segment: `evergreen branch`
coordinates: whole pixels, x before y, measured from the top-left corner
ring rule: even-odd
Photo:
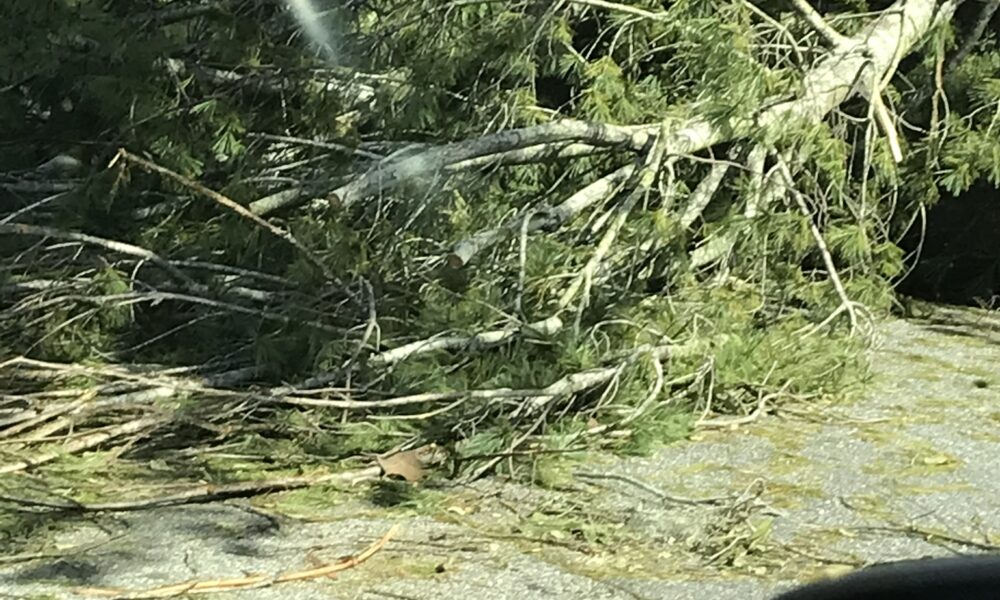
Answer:
[[[800,97],[793,99],[782,98],[755,115],[737,115],[723,120],[695,117],[669,127],[669,134],[664,141],[666,154],[689,154],[708,148],[718,143],[742,138],[756,131],[784,130],[791,122],[815,123],[856,92],[855,82],[866,69],[871,68],[881,74],[892,71],[900,54],[912,47],[929,28],[935,17],[936,2],[932,0],[897,0],[859,33],[833,49],[803,77]],[[440,176],[450,167],[478,158],[547,143],[574,142],[603,147],[622,148],[637,152],[644,150],[650,137],[661,130],[660,124],[627,127],[570,120],[561,120],[552,123],[501,132],[465,141],[451,143],[377,165],[358,178],[333,190],[325,198],[314,201],[314,208],[325,208],[335,201],[346,208],[414,178]],[[288,204],[269,202],[267,209],[272,210]]]
[[[120,149],[117,156],[136,164],[148,171],[167,177],[175,182],[204,196],[236,214],[262,228],[296,248],[324,277],[328,281],[336,281],[336,277],[316,256],[289,232],[271,224],[241,205],[224,195],[178,173],[132,153],[124,149]]]

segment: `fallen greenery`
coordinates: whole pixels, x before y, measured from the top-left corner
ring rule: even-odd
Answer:
[[[121,477],[215,485],[366,470],[418,480],[423,470],[386,468],[390,455],[437,447],[444,473],[467,482],[492,472],[547,481],[546,456],[598,448],[642,453],[701,428],[751,421],[782,401],[841,394],[865,375],[862,349],[870,340],[872,318],[892,306],[892,282],[904,271],[903,255],[894,243],[943,186],[957,189],[994,174],[995,164],[965,159],[997,151],[986,110],[998,92],[989,84],[957,86],[994,68],[992,49],[955,64],[947,82],[939,69],[951,44],[951,4],[909,0],[856,20],[835,14],[828,30],[775,4],[677,2],[669,9],[577,4],[402,2],[388,0],[335,10],[344,65],[332,66],[286,40],[296,25],[271,2],[211,2],[211,10],[135,13],[123,3],[81,2],[70,8],[15,0],[24,28],[57,32],[28,43],[0,42],[0,52],[21,57],[2,72],[0,122],[13,142],[0,148],[5,210],[0,216],[1,473],[112,480]],[[895,101],[930,131],[901,138],[885,109]],[[103,503],[92,487],[69,485],[74,503]],[[941,94],[952,94],[959,109],[942,116]],[[899,52],[921,58],[901,67]]]

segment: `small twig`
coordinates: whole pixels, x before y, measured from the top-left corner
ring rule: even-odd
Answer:
[[[718,419],[701,419],[696,423],[696,427],[703,428],[725,428],[735,426],[748,424],[756,420],[765,414],[768,401],[778,397],[785,392],[791,382],[787,381],[778,392],[773,393],[760,396],[754,411],[748,415],[742,417]]]
[[[300,145],[353,154],[360,157],[372,160],[384,160],[385,156],[358,148],[354,148],[344,144],[291,136],[262,133],[248,133],[248,137],[283,143]]]
[[[268,480],[253,481],[222,485],[211,485],[199,486],[182,492],[149,498],[103,503],[82,503],[67,499],[52,500],[27,498],[8,495],[0,495],[0,500],[20,506],[71,512],[125,512],[184,505],[199,504],[234,498],[244,498],[266,494],[301,489],[341,481],[353,483],[367,479],[376,479],[381,472],[380,467],[375,466],[348,472],[314,476],[287,477]]]
[[[89,552],[98,548],[125,537],[123,534],[93,543],[76,546],[55,552],[42,552],[28,553],[5,556],[0,556],[0,564],[11,564],[46,559],[58,559],[76,555],[85,555]]]
[[[658,398],[664,387],[664,372],[661,360],[653,353],[650,358],[655,376],[656,378],[652,387],[642,402],[636,407],[634,411],[620,422],[620,426],[626,426],[633,421],[643,415],[652,403]]]
[[[719,504],[726,501],[731,500],[731,496],[721,496],[702,498],[690,498],[668,494],[657,488],[651,485],[636,479],[623,475],[607,473],[608,474],[579,471],[574,471],[573,475],[581,479],[602,480],[613,480],[623,482],[643,490],[663,500],[678,504],[690,505]]]
[[[512,456],[512,453],[543,425],[548,416],[548,412],[546,409],[539,417],[525,432],[511,443],[506,454],[496,456],[474,471],[467,479],[467,481],[473,481],[477,480],[496,466],[501,461]]]
[[[800,210],[808,222],[810,229],[827,269],[829,278],[841,300],[844,308],[849,316],[852,333],[858,330],[858,318],[855,308],[855,303],[849,298],[835,265],[831,254],[822,234],[817,226],[801,192],[795,188],[793,177],[787,165],[778,153],[774,152],[774,156],[777,161],[777,166],[786,182],[788,190],[795,199]]]
[[[194,281],[156,253],[134,245],[80,233],[67,231],[49,227],[19,223],[0,223],[0,234],[14,234],[46,237],[83,243],[98,246],[119,253],[137,257],[151,262],[162,268],[187,287],[192,287],[196,285]]]
[[[867,565],[867,561],[855,558],[840,558],[817,555],[800,549],[790,544],[783,544],[779,543],[778,546],[788,551],[808,559],[818,562],[839,565],[847,565],[857,567],[862,567]]]
[[[311,569],[289,572],[273,576],[261,575],[230,579],[207,580],[172,584],[145,590],[128,591],[104,588],[78,588],[77,592],[84,595],[118,598],[164,598],[188,594],[200,594],[263,588],[282,583],[323,578],[358,566],[379,552],[400,530],[400,525],[394,525],[386,534],[356,556],[350,558]]]
[[[983,541],[978,541],[953,534],[936,531],[929,528],[917,525],[885,525],[883,526],[860,526],[852,528],[861,531],[877,531],[899,533],[920,538],[930,543],[947,542],[981,550],[995,552],[1000,550],[1000,544]]]

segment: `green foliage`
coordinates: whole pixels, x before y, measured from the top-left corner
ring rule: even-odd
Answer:
[[[589,369],[622,366],[614,380],[552,401],[553,411],[533,433],[549,451],[586,442],[584,414],[610,424],[645,406],[627,441],[596,441],[639,452],[687,435],[711,377],[715,410],[742,413],[764,392],[833,393],[846,388],[862,369],[859,347],[843,335],[844,318],[809,336],[801,334],[841,305],[812,227],[816,227],[851,298],[883,310],[905,265],[895,240],[917,210],[936,201],[939,187],[955,194],[982,180],[1000,183],[1000,142],[995,107],[1000,100],[1000,54],[988,44],[947,77],[948,106],[926,139],[905,130],[906,160],[897,166],[880,131],[866,120],[867,103],[847,103],[843,113],[818,123],[787,123],[694,156],[674,156],[616,230],[617,214],[631,188],[598,199],[550,231],[522,232],[514,216],[559,204],[591,182],[635,160],[635,153],[612,146],[584,158],[540,160],[462,172],[428,174],[344,208],[291,207],[265,217],[281,235],[175,180],[112,157],[122,146],[246,206],[274,193],[296,191],[302,202],[322,198],[408,144],[441,144],[566,117],[622,125],[652,125],[702,116],[718,127],[744,126],[762,105],[800,92],[796,83],[822,49],[789,47],[786,36],[816,37],[780,3],[636,0],[627,6],[660,14],[651,19],[614,7],[589,4],[375,0],[332,9],[337,41],[333,60],[310,52],[277,2],[237,1],[176,21],[160,21],[160,10],[182,4],[110,2],[8,0],[0,32],[0,171],[16,173],[64,152],[83,160],[83,189],[23,216],[24,221],[134,244],[154,254],[142,256],[96,244],[0,240],[11,267],[0,270],[0,285],[50,279],[84,281],[50,310],[4,300],[3,349],[49,360],[202,365],[217,360],[258,368],[253,392],[323,373],[330,388],[314,396],[360,402],[407,394],[498,389],[543,389]],[[474,469],[464,458],[505,453],[537,422],[523,397],[458,401],[451,409],[438,402],[340,412],[254,405],[248,412],[265,415],[265,431],[227,433],[244,450],[276,456],[284,469],[297,460],[378,452],[411,437],[453,442],[463,473]],[[691,227],[682,228],[680,216],[714,160],[745,162],[753,142],[779,151],[808,207],[805,215],[769,156],[763,164],[767,197],[752,216],[746,206],[761,198],[754,172],[733,167]],[[486,348],[453,347],[417,355],[385,369],[370,359],[381,351],[419,340],[511,329],[558,313],[564,327],[550,335],[518,334]],[[644,405],[657,381],[649,348],[684,348],[663,362],[667,381],[696,373],[699,385],[672,385]],[[452,245],[494,228],[498,239],[461,268],[446,263]],[[930,50],[906,75],[918,85],[933,86],[935,58]],[[723,250],[710,264],[692,268],[691,252],[708,244]],[[884,92],[894,105],[904,105],[912,95],[902,87]],[[556,481],[554,459],[536,470],[539,480]],[[604,238],[599,269],[579,279]],[[845,35],[864,26],[864,19],[837,21]],[[861,0],[841,3],[837,10],[869,10]],[[2,198],[24,208],[34,201],[10,193]],[[936,34],[934,52],[948,47],[946,30]],[[561,304],[565,290],[582,281],[578,295]],[[372,413],[418,420],[368,420]]]
[[[621,452],[640,456],[646,456],[670,443],[684,439],[692,432],[695,419],[689,407],[673,407],[644,415],[642,419],[636,422],[629,437],[615,448]]]

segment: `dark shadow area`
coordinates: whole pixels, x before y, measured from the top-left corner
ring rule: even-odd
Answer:
[[[1000,344],[1000,311],[967,308],[943,305],[934,306],[932,314],[911,319],[926,330],[946,335],[963,337],[981,340],[991,344]]]
[[[901,598],[912,600],[993,600],[997,598],[1000,587],[1000,556],[984,555],[911,560],[875,565],[836,579],[817,582],[778,596],[774,600],[887,600]]]
[[[50,562],[36,565],[19,572],[16,579],[21,582],[54,582],[76,584],[93,584],[98,582],[102,573],[102,569],[94,563],[81,558],[60,558]]]
[[[902,294],[923,300],[942,303],[992,308],[1000,307],[1000,203],[1000,190],[986,182],[977,182],[965,193],[956,197],[944,194],[939,202],[927,214],[926,230],[922,233],[919,221],[900,244],[909,255],[918,257],[916,265],[898,287]]]

